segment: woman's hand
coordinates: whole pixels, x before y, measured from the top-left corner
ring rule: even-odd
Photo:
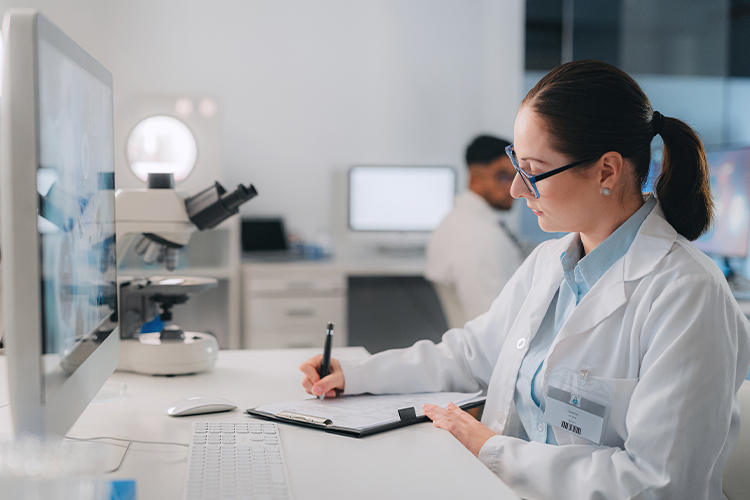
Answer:
[[[318,355],[301,364],[299,368],[305,375],[303,379],[302,384],[307,393],[319,396],[324,393],[326,397],[334,397],[343,392],[345,384],[344,376],[339,362],[332,357],[330,361],[329,374],[325,377],[321,379],[318,372],[322,362],[323,355]]]
[[[433,421],[434,426],[448,431],[455,437],[470,451],[477,457],[481,449],[484,444],[488,439],[497,434],[483,425],[472,416],[452,403],[448,403],[447,410],[437,405],[423,404],[423,412]]]

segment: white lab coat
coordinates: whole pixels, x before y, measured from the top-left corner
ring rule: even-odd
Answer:
[[[468,190],[456,197],[454,207],[431,236],[427,249],[427,263],[425,276],[430,280],[453,288],[459,299],[463,310],[464,321],[476,317],[489,310],[492,303],[523,261],[521,253],[510,238],[500,227],[497,213],[478,193]]]
[[[540,372],[542,377],[558,368],[580,369],[583,364],[591,365],[590,376],[606,383],[614,400],[601,446],[554,427],[558,446],[518,440],[519,421],[512,402],[519,365],[563,278],[560,257],[574,235],[541,244],[524,263],[487,312],[458,329],[449,330],[438,345],[422,340],[410,348],[380,353],[359,364],[342,362],[346,393],[372,393],[488,390],[482,423],[498,434],[484,444],[478,457],[521,497],[537,499],[722,499],[722,473],[726,459],[739,438],[739,410],[737,392],[750,367],[750,324],[741,312],[717,266],[668,224],[658,204],[642,225],[627,254],[615,263],[587,293],[556,336]]]

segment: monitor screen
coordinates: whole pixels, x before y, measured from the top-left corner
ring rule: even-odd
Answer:
[[[288,247],[283,220],[279,218],[258,219],[256,218],[244,218],[241,227],[242,250],[249,253],[258,252],[286,251]]]
[[[704,252],[723,257],[745,257],[748,253],[748,244],[750,240],[750,205],[748,201],[748,191],[750,187],[750,148],[736,150],[711,152],[707,153],[710,175],[711,190],[715,206],[715,222],[706,234],[694,242],[697,247]]]
[[[38,124],[39,128],[38,147],[37,191],[39,196],[38,230],[41,254],[41,299],[45,385],[45,399],[51,396],[64,381],[68,373],[82,363],[92,351],[86,343],[97,331],[100,325],[110,317],[116,305],[116,267],[114,241],[114,164],[112,91],[110,87],[85,70],[43,37],[38,41]]]
[[[3,302],[10,406],[15,432],[65,435],[118,365],[117,287],[114,206],[114,154],[112,74],[38,12],[28,9],[11,9],[4,15],[3,30],[6,40],[3,60],[0,141],[0,202],[2,213]]]
[[[701,250],[716,257],[747,257],[750,238],[750,205],[748,199],[748,191],[750,187],[750,148],[707,152],[710,180],[710,186],[715,206],[714,215],[714,223],[707,233],[693,243]],[[660,171],[660,163],[652,160],[650,175],[642,191],[647,192],[653,191]]]
[[[452,209],[456,190],[456,172],[450,167],[355,166],[349,170],[349,226],[354,231],[433,231]]]

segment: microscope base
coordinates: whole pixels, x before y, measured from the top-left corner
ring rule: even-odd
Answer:
[[[177,340],[161,341],[158,332],[146,334],[141,334],[138,339],[120,339],[118,371],[134,372],[149,375],[184,375],[197,373],[210,370],[217,362],[219,347],[216,338],[210,334],[198,332],[185,332],[185,340]]]

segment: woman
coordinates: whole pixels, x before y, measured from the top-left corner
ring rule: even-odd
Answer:
[[[359,363],[332,362],[331,374],[320,381],[316,373],[319,356],[302,364],[304,388],[314,394],[487,390],[487,399],[481,423],[451,404],[447,409],[426,405],[424,410],[437,427],[448,430],[521,497],[539,499],[580,498],[722,498],[722,470],[739,434],[738,389],[750,367],[750,324],[741,312],[717,266],[690,243],[710,227],[712,208],[705,152],[698,136],[687,124],[654,111],[638,85],[622,71],[601,62],[579,61],[562,65],[543,78],[525,97],[514,124],[515,145],[507,148],[517,172],[511,191],[515,198],[525,198],[543,230],[571,232],[564,238],[543,243],[530,255],[486,313],[445,335],[439,345],[424,340],[407,349],[386,351]],[[650,143],[657,133],[664,141],[664,158],[655,196],[640,193],[649,173]]]

